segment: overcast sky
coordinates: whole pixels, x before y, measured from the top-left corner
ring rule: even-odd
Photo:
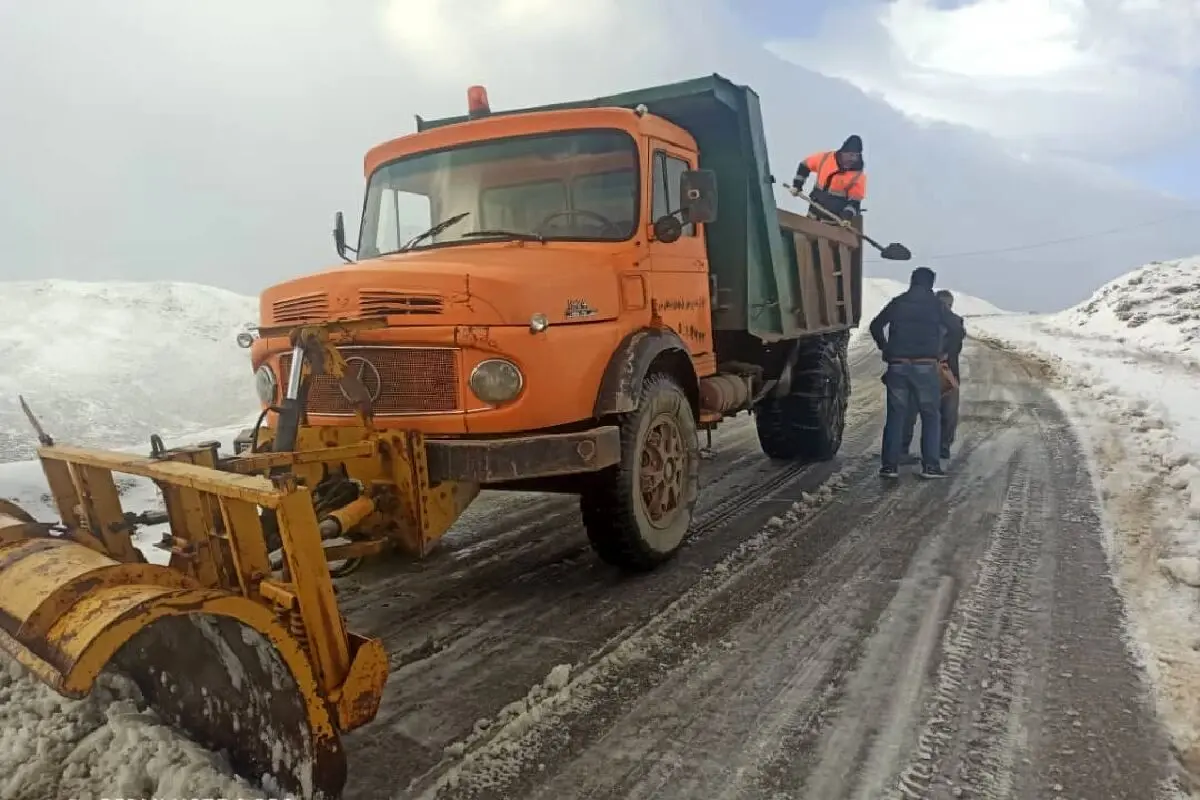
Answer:
[[[774,175],[782,181],[811,150],[836,146],[849,132],[863,135],[871,186],[866,219],[877,238],[908,243],[918,259],[909,265],[870,264],[874,274],[903,278],[916,262],[934,266],[942,281],[1012,309],[1049,310],[1082,300],[1101,282],[1148,260],[1200,253],[1200,80],[1200,0],[762,0],[747,12],[721,0],[97,0],[0,0],[0,236],[5,244],[0,279],[188,279],[252,294],[274,281],[337,264],[328,232],[335,209],[356,220],[362,200],[362,155],[374,143],[413,131],[413,117],[462,113],[467,84],[484,83],[495,108],[585,97],[716,72],[753,87],[763,100]],[[780,192],[782,205],[802,207]]]

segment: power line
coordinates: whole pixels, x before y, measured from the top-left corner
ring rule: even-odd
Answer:
[[[950,258],[964,258],[1029,250],[1059,244],[1098,238],[1116,233],[1154,226],[1182,216],[1200,214],[1200,209],[1190,209],[1151,220],[1105,230],[1022,245],[994,249],[942,254],[923,257],[922,261],[931,261]],[[866,263],[883,263],[883,259],[871,259]]]

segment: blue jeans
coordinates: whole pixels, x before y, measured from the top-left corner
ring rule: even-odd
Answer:
[[[956,437],[959,407],[959,389],[955,388],[940,397],[940,454],[942,458],[950,458],[950,449]],[[904,432],[902,439],[901,450],[902,455],[907,455],[910,450],[918,414],[918,403],[909,402],[907,411]]]
[[[940,439],[940,380],[937,363],[890,363],[883,378],[886,389],[886,415],[882,445],[882,467],[898,468],[909,409],[915,403],[922,422],[921,453],[923,467],[940,467],[939,455]]]

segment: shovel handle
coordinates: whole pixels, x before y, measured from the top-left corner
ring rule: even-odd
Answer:
[[[794,196],[796,196],[806,201],[831,220],[852,233],[856,236],[870,244],[882,253],[885,248],[865,233],[856,230],[850,226],[849,221],[841,219],[836,215],[817,202],[811,197],[793,184],[790,188]]]

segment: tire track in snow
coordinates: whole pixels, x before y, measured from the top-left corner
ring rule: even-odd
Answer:
[[[860,587],[874,595],[871,611],[858,620],[856,645],[845,663],[830,671],[820,696],[809,700],[816,708],[812,724],[805,722],[785,727],[770,748],[761,748],[752,776],[730,785],[731,797],[748,792],[767,793],[786,787],[804,786],[798,797],[850,797],[856,787],[889,782],[895,773],[871,774],[868,768],[895,761],[901,755],[890,751],[885,759],[878,751],[899,748],[894,741],[903,737],[901,727],[915,728],[916,705],[905,706],[903,694],[896,693],[895,678],[914,672],[912,644],[941,619],[928,619],[929,609],[940,607],[941,579],[939,564],[957,532],[976,524],[980,501],[1005,475],[996,474],[986,453],[999,444],[986,428],[964,443],[958,458],[985,465],[962,473],[951,483],[918,486],[911,493],[894,486],[880,493],[877,479],[858,487],[859,506],[875,507],[871,514],[852,511],[838,519],[853,531],[847,538],[856,540],[862,565],[871,565],[878,577]],[[877,729],[881,720],[891,720],[890,743]],[[993,416],[990,429],[1003,428]],[[808,614],[826,613],[822,604]],[[848,602],[854,594],[847,594],[840,602]]]
[[[976,578],[964,597],[960,596],[950,620],[928,720],[918,739],[918,761],[903,771],[894,797],[927,798],[935,791],[951,791],[962,797],[1005,798],[1010,791],[1016,727],[1021,706],[1029,654],[1022,635],[1027,627],[1029,597],[1027,587],[1038,543],[1036,527],[1026,525],[1025,516],[1037,499],[1032,499],[1031,473],[1023,460],[1014,459],[1009,489]]]
[[[924,687],[926,674],[933,662],[940,640],[941,626],[953,601],[954,583],[952,578],[944,575],[939,582],[914,639],[908,660],[904,667],[884,724],[874,742],[863,770],[855,800],[874,800],[884,794],[886,778],[895,773],[903,751],[903,746]]]

